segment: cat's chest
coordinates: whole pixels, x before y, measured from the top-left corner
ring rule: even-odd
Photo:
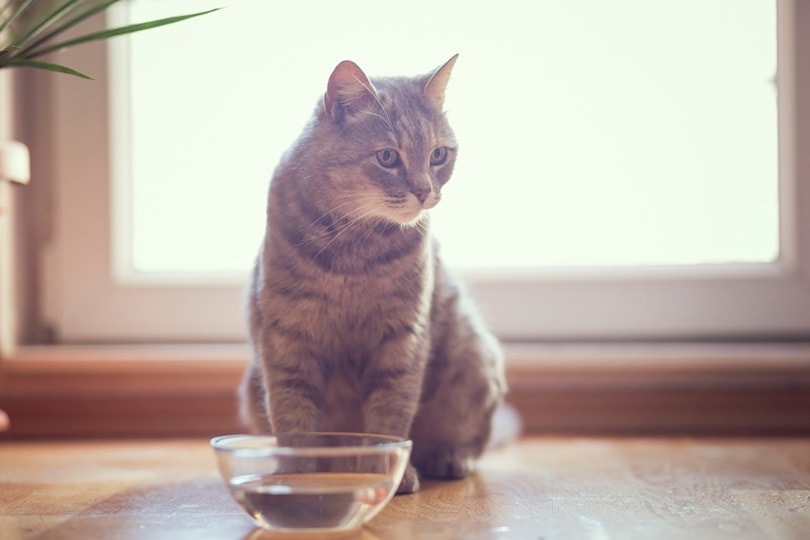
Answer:
[[[369,344],[380,343],[394,329],[425,326],[433,285],[433,256],[424,237],[392,235],[368,238],[361,249],[351,243],[340,246],[341,257],[358,259],[356,264],[343,264],[337,255],[330,253],[330,264],[319,263],[317,257],[329,252],[311,254],[300,246],[291,244],[284,235],[273,235],[266,256],[264,308],[270,320],[278,320],[280,325],[312,338],[324,349],[363,349]],[[383,250],[381,244],[390,244],[391,250]],[[392,256],[374,258],[381,253],[388,253]]]
[[[345,330],[372,328],[389,324],[391,318],[413,317],[423,308],[424,288],[426,284],[424,279],[404,286],[395,275],[385,278],[374,278],[362,277],[326,279],[321,289],[325,292],[325,301],[321,308],[323,316],[343,326]]]
[[[320,289],[325,293],[321,301],[315,303],[301,313],[321,344],[330,349],[366,350],[378,343],[395,328],[424,326],[430,309],[426,288],[430,286],[431,280],[424,276],[412,283],[400,276],[392,276],[388,278],[366,278],[348,277],[323,279]]]

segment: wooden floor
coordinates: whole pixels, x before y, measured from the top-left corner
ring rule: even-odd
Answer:
[[[528,438],[485,455],[475,476],[459,482],[428,483],[419,494],[398,497],[368,526],[349,537],[363,539],[475,539],[479,538],[574,539],[789,539],[810,538],[810,439]],[[204,440],[156,441],[0,443],[0,539],[212,539],[257,540],[273,538],[255,529],[229,496],[216,471],[212,453]]]

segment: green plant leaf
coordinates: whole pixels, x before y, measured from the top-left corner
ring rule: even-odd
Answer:
[[[34,0],[23,0],[12,13],[5,21],[0,22],[0,34],[14,22],[28,7]]]
[[[121,0],[106,0],[92,6],[70,19],[57,26],[47,33],[26,46],[20,52],[20,56],[27,56],[29,52],[33,50],[74,26],[98,13],[102,12],[112,5]]]
[[[62,0],[48,3],[49,12],[42,10],[30,18],[31,22],[25,26],[24,33],[5,46],[0,43],[0,68],[8,66],[25,66],[68,74],[87,79],[93,78],[72,68],[57,64],[33,60],[35,58],[60,49],[92,41],[104,40],[117,36],[127,34],[171,24],[219,10],[217,9],[177,16],[95,32],[53,44],[48,44],[70,28],[105,10],[121,0]],[[24,13],[35,0],[10,0],[3,4],[1,13],[13,8],[12,12],[0,25],[0,36],[21,15],[28,16],[30,12]]]
[[[209,10],[185,15],[175,16],[143,23],[139,23],[92,33],[72,39],[44,47],[33,51],[29,48],[19,55],[29,58],[33,58],[60,49],[92,41],[109,39],[116,36],[133,33],[174,23],[200,16],[216,11],[221,8],[216,8]]]
[[[0,49],[0,61],[1,61],[6,57],[11,56],[18,49],[15,47],[10,47],[6,48]]]
[[[93,77],[68,67],[57,64],[46,62],[19,58],[15,58],[3,64],[7,66],[12,66],[29,67],[51,71],[67,74],[82,78],[84,79],[93,80]]]
[[[70,0],[65,2],[48,15],[43,18],[23,35],[14,41],[12,45],[21,49],[27,42],[38,34],[46,29],[56,21],[64,14],[69,12],[77,3],[83,0]]]

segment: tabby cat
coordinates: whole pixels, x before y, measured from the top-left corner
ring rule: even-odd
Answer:
[[[254,354],[241,388],[243,418],[256,432],[343,431],[391,434],[413,439],[412,459],[398,492],[417,491],[420,478],[461,478],[468,474],[487,443],[494,411],[505,393],[502,357],[496,340],[483,326],[471,302],[443,266],[430,233],[428,210],[436,206],[455,165],[458,144],[443,112],[445,91],[456,57],[426,76],[369,79],[355,63],[343,60],[332,72],[324,95],[300,137],[283,156],[270,183],[266,235],[253,274],[249,298],[250,331]]]

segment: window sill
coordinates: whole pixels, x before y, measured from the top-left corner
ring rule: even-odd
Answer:
[[[522,412],[525,430],[532,433],[603,434],[794,434],[810,432],[810,344],[580,344],[514,345],[505,346],[508,361],[509,401]],[[245,345],[146,345],[142,346],[90,346],[24,347],[0,364],[0,406],[10,414],[13,427],[3,438],[175,436],[208,436],[241,430],[236,414],[236,390],[249,353]]]

